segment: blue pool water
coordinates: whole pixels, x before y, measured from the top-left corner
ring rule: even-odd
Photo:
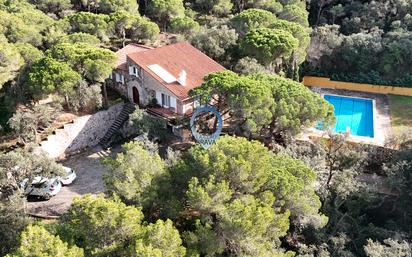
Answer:
[[[336,118],[336,124],[333,132],[346,132],[348,126],[352,135],[362,136],[374,138],[373,109],[373,105],[372,100],[338,96],[332,95],[325,95],[324,98],[326,100],[334,106],[334,111]]]

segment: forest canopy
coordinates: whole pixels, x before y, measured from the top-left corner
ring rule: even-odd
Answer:
[[[310,2],[309,8],[310,12],[309,20],[313,28],[311,44],[308,50],[308,56],[304,71],[305,74],[326,75],[338,80],[405,86],[412,86],[411,68],[412,64],[410,56],[412,47],[412,4],[408,1],[401,0],[385,1],[353,1],[331,0],[318,0]]]
[[[0,0],[0,134],[27,148],[0,152],[0,256],[15,257],[76,256],[235,257],[269,256],[280,257],[411,257],[412,219],[412,157],[411,142],[399,142],[396,149],[349,143],[343,135],[335,134],[310,142],[295,140],[295,135],[320,122],[325,126],[335,122],[333,106],[299,82],[304,75],[328,76],[338,80],[405,86],[412,86],[412,2],[406,0],[72,0]],[[130,115],[128,125],[143,135],[142,140],[133,140],[119,148],[119,153],[106,158],[102,164],[108,170],[104,175],[105,193],[100,195],[87,195],[74,200],[68,211],[53,222],[42,222],[28,216],[24,192],[18,182],[38,176],[62,176],[63,167],[45,155],[33,152],[31,146],[41,140],[37,129],[50,127],[62,111],[76,115],[91,114],[107,106],[106,80],[116,64],[116,51],[131,42],[156,47],[185,40],[228,69],[205,75],[202,86],[190,91],[190,96],[204,103],[212,98],[225,120],[225,134],[208,151],[197,145],[187,144],[182,152],[171,150],[148,139],[163,141],[169,132],[165,121],[138,108]],[[365,177],[382,179],[384,187],[365,181]],[[46,97],[52,99],[51,104],[40,104]],[[176,124],[186,119],[175,119]]]

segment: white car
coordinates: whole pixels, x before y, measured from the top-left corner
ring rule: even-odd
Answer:
[[[64,186],[70,185],[75,180],[77,176],[74,170],[68,167],[63,167],[64,169],[67,173],[67,175],[63,177],[57,177]]]
[[[60,176],[49,179],[49,178],[38,176],[34,177],[33,181],[29,184],[27,178],[23,180],[20,184],[22,189],[24,189],[25,196],[34,196],[41,197],[45,199],[49,199],[53,196],[57,195],[60,191],[63,185],[70,185],[76,178],[76,174],[74,170],[68,167],[63,167],[67,174],[62,177]]]
[[[28,196],[34,196],[41,197],[45,199],[49,199],[53,196],[57,195],[60,191],[62,186],[62,184],[58,178],[54,178],[50,179],[44,177],[36,176],[30,184],[28,183],[28,179],[24,179],[21,183],[21,185],[24,190],[25,195]]]

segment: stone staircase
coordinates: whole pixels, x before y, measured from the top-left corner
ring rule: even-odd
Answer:
[[[103,149],[107,149],[110,145],[112,136],[118,131],[129,118],[129,115],[134,112],[136,108],[135,107],[132,103],[125,103],[121,112],[106,133],[99,143],[102,147]]]
[[[116,121],[119,115],[123,112],[124,104],[120,103],[109,108],[108,110],[100,111],[96,113],[82,116],[74,118],[71,122],[67,123],[53,131],[53,134],[48,135],[40,144],[39,150],[48,154],[52,158],[58,159],[63,158],[68,154],[72,154],[85,149],[97,146],[103,137],[108,131],[108,127]]]

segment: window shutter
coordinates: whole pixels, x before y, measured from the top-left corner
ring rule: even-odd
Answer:
[[[166,104],[167,107],[170,107],[170,96],[168,95],[167,94],[166,99],[167,99]]]
[[[171,107],[176,109],[176,98],[172,97],[170,97],[170,107]]]
[[[133,66],[129,66],[129,75],[133,75]]]
[[[116,82],[120,82],[120,75],[117,73],[115,73],[115,80]]]
[[[160,105],[162,105],[162,100],[161,93],[158,91],[156,91],[156,95],[157,103]]]

